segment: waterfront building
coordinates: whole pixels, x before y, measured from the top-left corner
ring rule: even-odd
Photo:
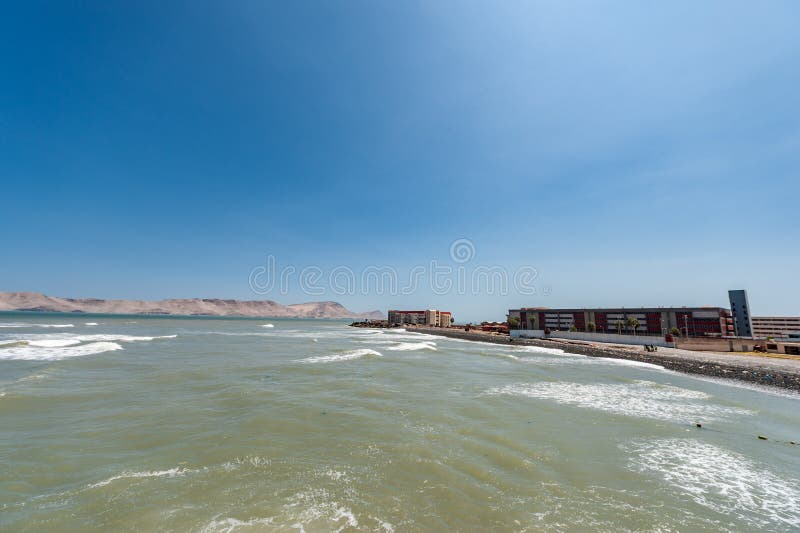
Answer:
[[[800,317],[752,317],[752,324],[753,336],[759,338],[765,338],[769,337],[776,338],[793,338],[793,334],[800,337]]]
[[[752,318],[750,311],[749,303],[746,290],[729,290],[730,310],[733,317],[735,335],[741,337],[754,337]]]
[[[579,331],[595,331],[601,333],[615,333],[630,334],[635,333],[628,325],[628,319],[634,319],[639,322],[635,332],[638,335],[664,335],[674,328],[680,330],[682,335],[692,337],[715,336],[729,336],[734,334],[733,318],[728,310],[720,307],[665,307],[643,308],[586,308],[554,309],[542,307],[509,309],[508,320],[516,319],[521,329],[560,331],[567,331],[573,328]]]
[[[388,310],[388,320],[389,324],[407,324],[424,325],[440,327],[449,327],[452,322],[452,316],[450,312],[431,309],[430,310],[418,311]]]

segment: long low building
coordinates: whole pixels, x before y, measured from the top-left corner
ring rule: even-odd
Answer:
[[[691,337],[716,336],[734,336],[733,319],[729,310],[719,307],[593,308],[555,309],[541,307],[509,309],[508,320],[516,319],[520,329],[567,331],[573,328],[579,331],[596,331],[602,333],[634,333],[628,326],[628,319],[637,319],[636,334],[663,335],[675,328],[679,329],[683,335]]]
[[[765,338],[769,337],[778,338],[787,338],[792,334],[800,333],[800,317],[752,317],[753,336],[757,338]]]
[[[415,311],[393,310],[388,310],[388,320],[389,324],[409,324],[424,325],[440,327],[449,327],[452,322],[452,316],[450,312],[434,310]]]

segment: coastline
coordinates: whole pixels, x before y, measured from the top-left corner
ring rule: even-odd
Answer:
[[[471,341],[501,344],[524,345],[561,349],[568,353],[597,357],[621,359],[654,364],[673,371],[710,377],[734,380],[791,390],[800,393],[800,360],[775,359],[771,358],[736,354],[726,354],[707,352],[697,352],[660,348],[658,352],[646,352],[640,347],[557,339],[512,339],[508,336],[441,328],[418,326],[406,326],[407,331]]]
[[[0,310],[0,318],[19,316],[23,317],[64,318],[76,317],[85,318],[141,318],[146,319],[150,318],[157,319],[209,319],[232,320],[249,320],[253,321],[264,320],[325,320],[336,321],[353,320],[354,317],[323,317],[267,315],[241,315],[195,314],[171,314],[149,313],[124,313],[102,312],[68,311],[15,310],[5,310]]]

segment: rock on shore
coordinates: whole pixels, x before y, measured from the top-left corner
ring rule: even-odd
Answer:
[[[778,387],[800,392],[800,360],[772,359],[768,358],[742,355],[722,355],[703,352],[662,353],[668,350],[656,352],[644,352],[641,347],[635,347],[575,341],[543,339],[512,339],[505,335],[491,335],[454,329],[426,327],[407,327],[408,331],[423,333],[467,340],[503,344],[526,345],[561,349],[569,353],[584,355],[591,357],[603,357],[643,362],[658,365],[670,370],[719,378],[734,379],[766,386]]]

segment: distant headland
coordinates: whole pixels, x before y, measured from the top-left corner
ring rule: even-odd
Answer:
[[[33,292],[0,292],[0,311],[74,312],[78,313],[111,314],[174,315],[289,318],[381,318],[385,315],[379,311],[356,313],[333,301],[313,302],[285,305],[269,300],[245,300],[196,298],[186,299],[169,299],[154,301],[132,300],[111,300],[92,298],[67,298],[55,297]]]

